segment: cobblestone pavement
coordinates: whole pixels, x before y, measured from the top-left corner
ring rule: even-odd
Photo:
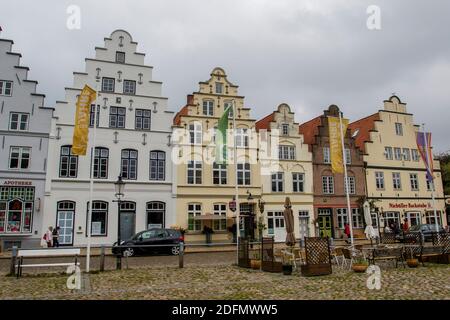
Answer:
[[[360,274],[335,268],[333,275],[317,277],[302,277],[297,273],[290,276],[239,268],[228,263],[200,264],[191,263],[181,270],[172,264],[167,266],[157,265],[136,266],[132,269],[89,274],[86,278],[82,289],[71,291],[66,287],[67,275],[61,274],[28,274],[19,279],[0,275],[0,299],[197,299],[201,300],[208,299],[445,299],[450,300],[450,266],[429,264],[415,269],[404,268],[382,267],[381,290],[369,290],[366,286],[367,274]]]

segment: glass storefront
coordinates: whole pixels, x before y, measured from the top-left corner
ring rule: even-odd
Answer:
[[[17,233],[32,233],[32,222],[34,202],[34,187],[8,187],[2,186],[0,189],[0,233],[8,233],[12,234]]]

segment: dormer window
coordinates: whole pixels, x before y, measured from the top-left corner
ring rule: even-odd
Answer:
[[[282,124],[282,135],[286,135],[285,136],[289,134],[289,125],[287,124]]]
[[[116,63],[125,63],[125,52],[123,52],[117,51],[116,54]]]
[[[223,84],[219,82],[216,82],[215,85],[216,90],[216,94],[222,94],[223,92]]]

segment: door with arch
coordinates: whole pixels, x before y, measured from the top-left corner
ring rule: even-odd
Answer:
[[[57,217],[56,226],[60,226],[59,235],[59,244],[62,245],[69,246],[73,245],[74,231],[75,207],[75,202],[71,201],[59,201],[57,204]]]
[[[134,202],[124,201],[120,203],[120,240],[127,240],[131,238],[135,233],[135,225],[136,207],[136,203]]]
[[[147,229],[156,228],[165,228],[165,204],[164,202],[156,201],[150,201],[152,202],[147,202],[146,206],[147,220]]]

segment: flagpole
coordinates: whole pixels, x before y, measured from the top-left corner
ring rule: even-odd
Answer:
[[[236,216],[236,257],[237,265],[239,265],[239,248],[240,226],[240,214],[239,199],[238,176],[237,159],[236,126],[236,111],[235,100],[232,100],[233,106],[233,131],[234,151],[235,173],[235,194]]]
[[[94,111],[93,132],[93,136],[91,150],[91,161],[89,185],[89,207],[87,219],[87,242],[86,265],[86,273],[89,273],[90,269],[90,262],[91,240],[91,223],[93,203],[94,176],[94,167],[95,149],[96,139],[97,117],[97,111],[98,105],[97,107],[98,95],[98,85],[99,79],[96,79],[96,84],[95,88],[96,94],[96,98],[94,104]]]
[[[436,232],[439,232],[439,228],[438,224],[435,197],[435,188],[434,183],[433,174],[431,171],[432,166],[430,162],[429,155],[428,138],[425,131],[425,124],[422,124],[422,127],[424,140],[426,152],[426,158],[427,162],[426,167],[428,164],[428,169],[430,172],[430,177],[431,181],[430,182],[432,199],[432,203],[434,212],[435,224]],[[430,160],[433,161],[433,159]]]
[[[344,183],[346,196],[347,206],[347,211],[350,233],[351,245],[352,247],[354,243],[353,234],[353,229],[352,216],[350,204],[349,190],[348,179],[347,169],[346,162],[345,145],[344,140],[344,136],[342,122],[341,111],[339,111],[339,116],[340,130],[341,136],[342,154],[342,158],[344,170]]]

